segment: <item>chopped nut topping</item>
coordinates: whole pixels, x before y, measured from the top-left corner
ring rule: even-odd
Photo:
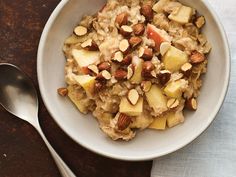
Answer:
[[[133,55],[129,54],[128,55],[127,54],[123,60],[122,60],[121,64],[125,65],[129,65],[132,61],[132,56]]]
[[[118,129],[119,130],[123,131],[124,130],[127,128],[128,128],[128,127],[132,121],[130,117],[122,113],[119,114],[121,115],[119,115],[117,123]]]
[[[127,78],[128,80],[132,77],[134,73],[133,66],[131,64],[129,67],[128,65],[127,72]]]
[[[121,27],[123,25],[127,25],[128,21],[128,13],[127,12],[123,12],[117,16],[115,22],[117,24]]]
[[[196,64],[203,62],[205,59],[205,55],[197,51],[194,51],[191,56],[190,59],[191,63]]]
[[[111,81],[112,84],[114,84],[118,82],[115,78],[116,77],[112,76],[110,81]]]
[[[59,95],[63,97],[67,96],[68,92],[68,89],[66,88],[59,88],[57,91]]]
[[[203,27],[205,23],[205,19],[204,16],[201,16],[197,18],[195,22],[195,24],[198,28],[202,28]]]
[[[119,49],[124,53],[126,53],[128,51],[130,44],[129,46],[129,41],[127,39],[123,39],[120,43],[119,45]]]
[[[127,78],[127,72],[121,69],[119,69],[115,72],[114,77],[118,80],[123,80]]]
[[[108,70],[108,72],[111,68],[111,64],[108,62],[102,62],[102,63],[98,65],[98,67],[99,71],[106,70]]]
[[[136,36],[142,36],[143,35],[145,31],[145,27],[144,24],[139,23],[133,26],[133,31]]]
[[[153,11],[151,6],[147,4],[146,4],[142,6],[140,11],[143,16],[145,17],[147,21],[151,21],[153,18]]]
[[[153,57],[153,49],[149,48],[145,48],[141,47],[139,50],[139,57],[145,60],[151,60]]]
[[[151,76],[155,78],[157,78],[157,74],[154,69],[153,71],[152,69],[151,74]]]
[[[170,80],[171,76],[171,72],[167,70],[164,70],[160,71],[160,73],[158,75],[159,80],[162,85],[164,85]]]
[[[95,65],[89,65],[88,68],[89,69],[95,73],[98,74],[99,72],[98,67]]]
[[[97,45],[92,39],[88,39],[88,40],[82,43],[81,46],[81,47],[90,51],[97,51],[98,50],[98,46]]]
[[[187,77],[189,77],[191,73],[192,67],[193,66],[189,63],[185,63],[181,68],[181,72]]]
[[[123,60],[123,53],[119,51],[115,53],[113,59],[115,61],[122,62]]]
[[[152,63],[151,61],[145,61],[143,64],[143,72],[145,73],[149,73],[150,75],[151,71],[152,71],[156,68],[155,67]]]
[[[160,52],[163,57],[169,49],[170,49],[171,45],[169,42],[162,42],[160,46]]]
[[[107,80],[111,79],[111,75],[107,70],[103,70],[101,73],[103,77]]]
[[[134,48],[141,44],[143,40],[141,39],[143,38],[137,37],[133,36],[135,37],[131,37],[129,40],[129,42],[132,47],[133,48]]]
[[[87,28],[82,26],[78,26],[74,29],[74,33],[78,36],[83,36],[87,34]]]
[[[92,75],[94,73],[87,67],[82,67],[81,70],[82,73],[86,75]]]
[[[124,25],[122,27],[121,25],[120,33],[125,37],[126,37],[130,36],[133,31],[133,30],[130,26]]]
[[[173,109],[178,107],[179,105],[180,104],[178,99],[171,98],[173,99],[169,99],[167,102],[167,106],[169,109]]]
[[[191,98],[187,100],[186,100],[185,104],[186,108],[190,110],[195,111],[197,110],[197,102],[195,98]]]
[[[152,85],[151,81],[142,81],[141,86],[142,90],[145,92],[149,92],[149,90],[150,90]]]
[[[139,98],[139,94],[137,90],[135,89],[133,89],[129,91],[128,94],[128,99],[132,105],[136,105],[136,103],[137,103]]]

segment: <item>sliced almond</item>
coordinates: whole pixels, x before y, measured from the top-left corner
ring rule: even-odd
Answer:
[[[130,45],[128,40],[127,39],[123,39],[123,41],[122,39],[119,45],[119,49],[124,53],[128,51]]]
[[[197,110],[197,105],[198,107],[197,102],[195,98],[191,98],[187,100],[186,100],[185,104],[186,108],[190,110],[195,111]]]
[[[173,109],[178,107],[179,105],[180,104],[178,99],[172,98],[173,99],[169,99],[167,102],[167,106],[169,109]]]
[[[118,15],[117,16],[115,20],[115,23],[120,27],[123,25],[127,25],[128,21],[128,13],[127,12],[123,12]]]
[[[152,84],[151,81],[142,81],[141,83],[141,87],[144,92],[149,92],[151,88]]]
[[[110,80],[111,79],[111,75],[107,70],[103,70],[101,73],[103,77],[107,80]]]
[[[134,74],[133,65],[129,65],[131,66],[128,66],[127,71],[127,79],[129,80],[133,75]]]
[[[185,63],[183,66],[182,64],[181,71],[185,76],[189,77],[191,73],[192,68],[192,64],[189,63]]]
[[[133,29],[134,34],[137,36],[142,36],[143,35],[145,31],[145,27],[144,24],[140,23],[137,24],[132,27]]]
[[[137,90],[135,89],[133,89],[129,91],[128,94],[128,99],[132,105],[136,105],[137,101],[138,103],[139,98],[139,94]]]
[[[198,64],[202,62],[206,59],[204,54],[201,53],[197,51],[194,51],[190,57],[190,59],[191,63],[196,64]]]
[[[170,80],[171,76],[171,72],[167,70],[164,70],[160,71],[160,73],[158,75],[159,80],[162,85],[164,85]]]
[[[99,72],[98,67],[95,65],[89,65],[88,68],[89,69],[95,73],[98,74]]]
[[[125,37],[126,37],[130,36],[133,31],[133,30],[130,26],[124,25],[122,27],[121,25],[120,33]]]
[[[119,51],[115,53],[113,59],[112,60],[120,62],[124,61],[123,60],[123,53]]]
[[[61,88],[57,89],[58,94],[63,97],[67,96],[68,92],[68,89],[66,88]]]
[[[162,42],[160,46],[160,52],[163,57],[170,48],[171,46],[171,43],[167,42]]]
[[[88,50],[93,51],[97,51],[98,50],[98,46],[97,45],[92,39],[89,39],[87,40],[81,44],[81,47]]]
[[[128,127],[132,121],[130,117],[122,113],[120,113],[118,119],[117,124],[118,130],[121,130],[122,131],[126,129],[127,127],[128,129]]]
[[[86,35],[88,31],[86,27],[82,26],[78,26],[74,29],[74,33],[78,36],[82,36]]]
[[[133,48],[134,48],[141,44],[143,40],[141,39],[143,38],[139,37],[134,36],[129,39],[129,43],[132,47]]]

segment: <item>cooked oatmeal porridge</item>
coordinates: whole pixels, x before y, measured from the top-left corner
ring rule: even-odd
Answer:
[[[174,0],[108,0],[107,4],[95,15],[91,16],[84,16],[79,25],[74,28],[74,32],[65,42],[63,49],[67,60],[65,68],[65,77],[68,87],[58,89],[58,93],[63,96],[68,96],[82,114],[87,114],[92,113],[97,120],[102,131],[114,140],[121,139],[127,141],[135,137],[138,130],[150,129],[163,130],[173,127],[184,122],[183,110],[188,109],[193,111],[197,111],[197,98],[199,95],[202,84],[201,75],[207,72],[207,54],[211,51],[211,46],[205,35],[200,32],[205,23],[205,18],[196,11],[193,7],[189,7]]]

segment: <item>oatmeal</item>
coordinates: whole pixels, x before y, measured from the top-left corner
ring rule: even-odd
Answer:
[[[183,113],[184,109],[195,111],[197,110],[197,98],[200,93],[200,89],[202,85],[201,75],[207,72],[207,54],[211,51],[211,46],[206,37],[201,31],[206,21],[204,17],[197,12],[194,8],[186,6],[175,0],[161,0],[157,1],[153,0],[108,0],[107,4],[95,15],[83,17],[79,25],[74,28],[74,32],[65,42],[63,50],[67,59],[65,70],[65,79],[68,87],[58,89],[58,93],[62,96],[68,96],[82,114],[87,114],[91,113],[97,120],[102,131],[114,140],[121,139],[127,141],[135,137],[136,133],[140,130],[148,129],[163,130],[173,127],[184,122],[184,117]]]

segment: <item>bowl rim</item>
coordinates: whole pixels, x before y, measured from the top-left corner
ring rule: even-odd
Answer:
[[[54,22],[61,10],[70,0],[62,0],[57,6],[52,13],[49,18],[43,30],[39,43],[37,57],[37,71],[39,87],[40,92],[44,103],[50,115],[64,132],[77,143],[83,147],[91,151],[101,155],[107,157],[114,159],[129,161],[138,161],[149,160],[169,154],[174,152],[184,147],[200,136],[204,132],[205,132],[214,120],[224,102],[228,89],[229,85],[231,68],[230,64],[231,62],[230,50],[228,41],[226,33],[220,20],[218,16],[215,11],[209,3],[208,1],[201,1],[205,7],[209,10],[217,24],[219,30],[223,38],[223,44],[225,49],[226,57],[226,64],[225,62],[226,72],[222,90],[217,104],[209,117],[210,117],[209,121],[201,127],[196,135],[191,137],[188,141],[180,143],[176,148],[162,153],[157,154],[153,153],[149,155],[135,157],[131,156],[122,156],[105,152],[107,151],[97,150],[94,148],[76,140],[73,136],[66,132],[62,125],[55,117],[58,117],[48,108],[50,108],[48,100],[45,94],[47,92],[43,86],[43,76],[42,69],[43,53],[44,47],[47,37],[47,35]]]

